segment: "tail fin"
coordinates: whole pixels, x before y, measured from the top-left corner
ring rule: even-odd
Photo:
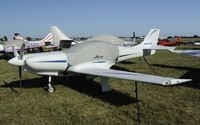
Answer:
[[[151,49],[150,47],[155,46],[157,46],[158,38],[160,33],[160,29],[151,29],[147,35],[144,39],[144,40],[140,45],[142,46],[143,50],[143,56],[146,56],[155,54],[156,51]]]
[[[148,34],[145,38],[143,42],[142,41],[143,45],[157,45],[158,39],[160,33],[160,29],[151,29]]]
[[[43,39],[39,41],[42,42],[52,42],[53,40],[53,38],[52,33],[50,33]]]
[[[142,46],[143,52],[143,56],[146,56],[155,54],[156,50],[169,50],[171,51],[175,49],[175,47],[169,47],[157,45],[160,32],[160,29],[151,29],[147,36],[146,36],[144,40],[140,45],[141,48]]]
[[[45,38],[39,41],[39,46],[45,46],[45,42],[52,42],[53,40],[52,33],[49,33]]]
[[[51,26],[50,29],[53,36],[53,41],[55,46],[60,47],[60,41],[65,40],[69,41],[73,40],[66,36],[65,35],[57,26]]]

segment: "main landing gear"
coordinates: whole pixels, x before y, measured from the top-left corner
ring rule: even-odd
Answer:
[[[49,82],[47,88],[48,92],[51,93],[55,91],[55,89],[51,84],[51,76],[49,76],[48,80]]]
[[[102,89],[103,94],[105,92],[111,91],[111,88],[108,83],[108,77],[100,77],[101,82],[100,82]]]

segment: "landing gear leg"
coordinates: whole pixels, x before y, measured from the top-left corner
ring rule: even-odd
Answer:
[[[107,92],[111,90],[111,88],[108,83],[108,78],[106,77],[100,77],[101,82],[100,83],[102,87],[102,92]]]
[[[49,77],[48,81],[49,79],[48,87],[48,92],[52,93],[53,92],[55,91],[54,87],[51,85],[51,76],[49,76]]]

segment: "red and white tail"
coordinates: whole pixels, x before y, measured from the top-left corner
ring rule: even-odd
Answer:
[[[39,46],[45,46],[45,42],[52,42],[53,40],[53,38],[52,33],[49,33],[45,38],[39,41]]]

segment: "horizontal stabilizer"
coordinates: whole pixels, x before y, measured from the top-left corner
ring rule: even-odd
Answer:
[[[148,46],[143,48],[143,49],[156,50],[168,50],[172,51],[177,47],[170,47],[158,45],[151,45],[153,46]]]

